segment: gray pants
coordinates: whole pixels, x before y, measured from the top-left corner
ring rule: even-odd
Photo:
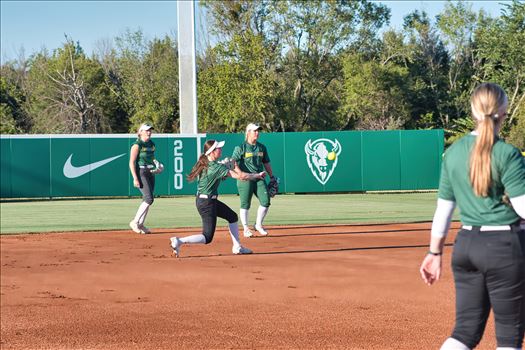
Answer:
[[[140,168],[140,175],[139,179],[140,185],[139,191],[140,190],[143,196],[143,201],[150,205],[152,204],[154,200],[153,193],[155,185],[155,178],[148,168]]]
[[[523,342],[525,325],[525,231],[519,229],[519,225],[513,225],[511,231],[480,231],[479,227],[475,227],[471,230],[462,230],[458,233],[454,246],[452,265],[456,289],[456,322],[452,337],[460,341],[470,348],[474,348],[479,342],[483,334],[491,307],[494,311],[497,345],[501,347],[511,347],[520,348]]]

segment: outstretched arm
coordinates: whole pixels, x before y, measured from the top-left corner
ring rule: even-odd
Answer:
[[[235,170],[239,167],[234,168],[236,169],[230,170],[229,169],[228,176],[229,176],[235,179],[243,180],[247,180],[251,181],[255,180],[262,179],[266,176],[266,172],[254,173],[246,173],[239,170]]]

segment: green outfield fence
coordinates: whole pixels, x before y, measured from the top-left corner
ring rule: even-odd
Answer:
[[[361,131],[274,133],[262,133],[259,141],[267,145],[274,174],[281,179],[280,192],[293,193],[316,193],[409,190],[428,190],[437,188],[444,144],[444,131],[433,130]],[[133,134],[110,134],[101,135],[2,135],[0,139],[1,185],[0,197],[4,199],[15,198],[92,197],[129,196],[141,195],[134,187],[128,166],[130,148],[137,136]],[[153,139],[156,145],[156,156],[165,166],[165,171],[156,177],[155,195],[184,195],[195,194],[196,183],[188,183],[185,178],[196,160],[204,142],[208,139],[226,140],[226,144],[223,150],[223,157],[230,157],[235,146],[243,142],[244,134],[205,134],[191,135],[169,134],[154,134]],[[221,188],[221,193],[232,194],[237,192],[235,181],[227,181]]]

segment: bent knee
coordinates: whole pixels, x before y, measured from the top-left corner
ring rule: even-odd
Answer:
[[[214,233],[207,232],[203,232],[203,234],[205,238],[205,244],[209,244],[213,241]]]
[[[228,223],[231,224],[235,223],[239,221],[238,219],[238,215],[236,213],[232,213],[231,217],[228,218]]]

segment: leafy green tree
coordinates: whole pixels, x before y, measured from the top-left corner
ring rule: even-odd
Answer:
[[[506,141],[521,149],[521,150],[525,152],[525,107],[520,105],[520,108],[517,108],[514,114],[515,123],[511,129],[507,138],[506,137]]]
[[[470,105],[469,103],[470,95],[476,83],[472,78],[475,74],[481,63],[474,55],[475,47],[475,32],[481,20],[486,15],[482,11],[478,14],[472,11],[471,5],[465,2],[447,2],[444,9],[437,17],[437,26],[440,32],[440,37],[447,46],[450,56],[450,64],[448,72],[447,91],[449,103],[449,108],[450,120],[468,117],[470,114]]]
[[[63,47],[55,50],[49,58],[45,52],[38,53],[30,59],[30,69],[28,75],[28,84],[30,92],[27,97],[26,108],[32,119],[33,127],[32,132],[41,133],[97,133],[110,131],[107,121],[108,117],[100,107],[98,102],[104,99],[109,92],[103,87],[104,73],[99,64],[94,60],[87,58],[79,44],[67,38]]]
[[[407,68],[391,63],[382,64],[376,60],[364,60],[359,54],[350,54],[345,58],[343,72],[344,72],[345,92],[344,108],[356,129],[367,130],[387,130],[403,128],[410,116],[410,107],[405,96],[407,89],[406,83],[409,72]]]
[[[256,2],[244,0],[224,2],[209,1],[205,2],[211,18],[210,27],[221,41],[223,54],[215,55],[218,60],[214,74],[214,85],[219,79],[218,70],[230,77],[227,84],[221,80],[221,89],[234,89],[234,76],[241,76],[239,72],[245,69],[249,71],[256,87],[262,82],[271,89],[268,96],[261,95],[259,89],[244,90],[243,99],[247,101],[260,101],[262,114],[258,117],[258,110],[249,113],[267,124],[270,129],[286,131],[312,130],[342,128],[348,123],[339,109],[343,85],[339,79],[342,75],[341,54],[352,44],[361,49],[375,37],[377,30],[389,17],[389,11],[385,6],[363,1],[330,1],[314,2],[292,1],[260,1]],[[249,52],[264,52],[265,57],[258,60],[264,62],[265,73],[253,71],[243,54]],[[245,107],[238,103],[229,103],[241,109],[233,111],[213,110],[214,115],[231,114],[227,124],[238,123],[234,115],[243,116]],[[204,85],[208,74],[203,70],[199,81]],[[211,106],[200,107],[200,112],[207,114]],[[256,45],[249,50],[240,49],[249,44]],[[247,81],[241,79],[240,83],[247,87]],[[253,41],[249,36],[257,37],[258,41]],[[199,98],[203,105],[209,102]],[[228,99],[233,99],[234,95],[228,95]],[[242,74],[243,79],[250,74]],[[275,107],[273,112],[270,103]],[[221,66],[225,64],[234,66]]]
[[[436,30],[425,12],[416,11],[404,17],[404,26],[408,39],[408,45],[414,50],[411,63],[409,65],[409,73],[410,87],[409,102],[412,107],[410,120],[407,124],[408,128],[429,127],[443,127],[449,124],[450,118],[450,108],[448,104],[447,79],[449,68],[449,55]]]
[[[108,116],[108,122],[112,133],[127,133],[130,129],[130,124],[128,112],[125,99],[124,100],[123,80],[119,73],[118,59],[116,50],[113,45],[112,41],[108,40],[99,40],[96,45],[94,56],[102,68],[104,75],[104,79],[103,83],[108,92],[105,98],[100,101],[100,106]]]
[[[483,63],[476,74],[477,82],[490,81],[500,84],[506,90],[509,97],[509,114],[502,134],[507,135],[511,129],[518,126],[516,117],[524,115],[525,103],[525,57],[523,49],[525,45],[525,2],[514,1],[510,4],[506,4],[502,15],[495,20],[487,21],[478,27],[476,34],[476,54]],[[514,131],[512,135],[519,135],[520,131]]]
[[[287,100],[283,114],[286,119],[286,130],[315,130],[327,124],[316,122],[320,120],[340,120],[343,124],[331,126],[336,128],[346,125],[339,117],[340,113],[334,113],[333,105],[337,103],[339,95],[335,88],[343,85],[334,83],[342,74],[341,54],[354,44],[354,48],[364,48],[357,43],[370,42],[375,32],[389,19],[389,11],[385,6],[363,1],[327,1],[317,2],[287,1],[279,3],[275,20],[281,30],[285,52],[282,62],[282,75],[284,79],[284,89],[281,93],[285,95]]]
[[[30,122],[26,114],[23,109],[23,105],[25,101],[25,96],[22,85],[23,85],[24,73],[18,71],[11,63],[7,63],[0,68],[0,133],[5,134],[14,134],[26,132],[30,129]]]
[[[247,32],[242,35],[234,35],[230,42],[223,44],[219,44],[214,48],[212,53],[216,58],[216,63],[200,73],[198,83],[199,107],[199,129],[209,132],[241,132],[248,122],[259,122],[271,129],[274,122],[273,94],[275,90],[275,80],[271,70],[267,66],[268,49],[264,45],[261,35],[257,35]]]
[[[147,42],[141,30],[133,32],[129,31],[122,36],[117,38],[117,54],[118,78],[121,82],[118,93],[124,101],[124,107],[128,113],[130,124],[130,131],[134,132],[141,123],[146,122],[152,123],[157,132],[169,133],[179,131],[178,102],[178,63],[177,48],[173,40],[167,36],[162,39],[155,39]]]
[[[272,22],[275,15],[275,1],[252,1],[242,0],[240,1],[206,1],[202,3],[208,10],[211,32],[219,38],[219,43],[213,48],[208,49],[200,59],[198,79],[199,129],[206,130],[242,131],[248,122],[261,122],[269,130],[276,130],[283,125],[281,118],[277,117],[279,79],[278,73],[281,37]]]

